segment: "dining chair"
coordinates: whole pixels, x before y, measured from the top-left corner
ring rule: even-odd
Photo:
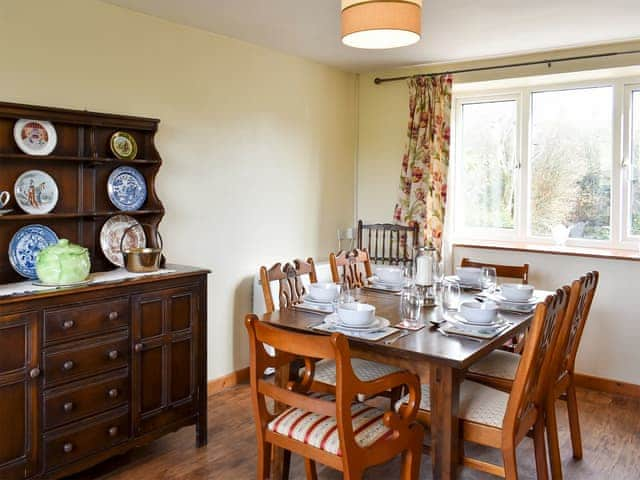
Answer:
[[[301,276],[308,275],[311,283],[317,283],[317,276],[313,258],[309,257],[306,261],[298,259],[292,263],[276,263],[270,269],[264,266],[260,267],[260,279],[266,307],[266,313],[273,313],[276,309],[271,287],[272,282],[278,282],[279,288],[279,309],[291,308],[301,303],[306,291]],[[400,368],[382,363],[352,357],[352,368],[359,379],[363,381],[369,381],[377,379],[402,370]],[[335,388],[337,377],[335,361],[327,360],[322,360],[315,363],[314,390],[332,392]],[[401,390],[388,392],[392,402],[397,401],[401,395]]]
[[[555,367],[554,353],[561,333],[560,329],[569,298],[569,287],[564,287],[538,305],[531,325],[529,337],[517,369],[510,394],[471,380],[464,380],[460,386],[459,412],[461,440],[501,449],[503,460],[503,467],[463,455],[464,447],[461,441],[461,460],[463,465],[511,480],[518,479],[516,448],[527,435],[533,433],[537,476],[538,480],[547,480],[548,469],[544,433],[545,429],[544,402],[553,381],[551,374]],[[429,385],[422,385],[422,402],[416,418],[428,426],[431,419]]]
[[[374,381],[361,382],[352,370],[349,342],[344,335],[335,333],[329,337],[291,332],[276,328],[260,321],[256,315],[249,313],[244,321],[249,334],[251,395],[257,433],[258,453],[257,479],[269,479],[272,446],[304,456],[307,479],[316,480],[315,461],[342,472],[346,480],[361,479],[366,468],[386,462],[402,453],[401,479],[406,480],[418,480],[424,430],[415,420],[420,398],[419,377],[405,371],[397,372]],[[409,392],[407,405],[397,413],[393,410],[385,411],[354,400],[358,393],[365,392],[370,395],[405,385]],[[336,365],[338,380],[334,394],[312,392],[315,364],[317,358],[333,361]],[[300,381],[292,381],[284,388],[262,379],[266,368],[277,368],[290,363],[296,359],[304,359],[305,369]],[[271,413],[267,407],[267,398],[290,407],[280,413]],[[265,343],[275,347],[275,354],[269,355],[264,348]]]
[[[367,284],[367,279],[372,276],[372,272],[370,259],[367,249],[356,249],[349,251],[342,251],[337,254],[331,253],[329,258],[332,278],[335,283],[344,283],[350,288],[361,288]]]
[[[492,267],[496,269],[497,278],[498,277],[521,280],[522,284],[528,284],[529,274],[529,264],[524,264],[521,266],[517,266],[494,264],[485,263],[485,262],[474,261],[468,258],[463,258],[461,262],[461,267],[473,267],[477,268],[486,267]]]
[[[419,226],[417,223],[411,226],[406,226],[387,223],[366,224],[361,220],[359,220],[357,230],[357,248],[362,250],[366,248],[370,255],[370,260],[375,263],[396,265],[401,264],[403,265],[411,262],[413,257],[413,249],[418,246],[419,240]]]
[[[562,471],[556,420],[555,402],[559,398],[567,402],[569,426],[574,458],[581,459],[583,454],[575,382],[575,362],[581,339],[596,291],[599,279],[599,271],[591,271],[572,283],[569,303],[566,313],[564,338],[559,341],[557,353],[560,357],[553,387],[547,399],[546,413],[547,417],[547,427],[552,473],[554,479],[562,479]],[[520,355],[501,351],[494,351],[471,367],[467,373],[467,378],[507,392],[511,390],[520,360]]]

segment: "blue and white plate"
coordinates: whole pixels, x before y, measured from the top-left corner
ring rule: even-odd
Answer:
[[[127,166],[122,166],[113,170],[108,179],[107,186],[109,199],[119,210],[126,211],[131,211],[140,209],[145,202],[147,197],[147,189],[146,182],[143,175],[137,169]]]
[[[45,226],[37,224],[31,224],[23,227],[15,233],[9,245],[9,256],[10,262],[15,271],[26,278],[33,279],[37,279],[36,266],[35,268],[37,254],[45,248],[58,242],[58,237],[54,231]]]

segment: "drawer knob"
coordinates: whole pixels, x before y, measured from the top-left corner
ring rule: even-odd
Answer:
[[[136,343],[134,347],[135,352],[141,352],[143,350],[144,346],[142,343]]]
[[[63,446],[63,451],[66,453],[70,453],[72,452],[74,448],[73,444],[69,442],[70,443],[65,443]]]
[[[73,410],[74,406],[73,402],[66,402],[63,406],[63,408],[66,413],[70,413]]]
[[[109,359],[114,360],[115,360],[119,357],[119,353],[117,350],[113,350],[108,353],[108,355]]]
[[[113,311],[108,314],[108,320],[113,321],[117,320],[119,317],[119,313],[115,311]]]
[[[63,365],[63,369],[66,371],[68,371],[74,368],[75,365],[73,361],[69,360],[67,361],[65,361]]]
[[[115,389],[115,388],[108,391],[108,396],[113,399],[117,398],[119,394],[119,393],[118,389]]]
[[[75,325],[75,321],[73,320],[65,320],[63,323],[63,329],[67,330],[73,328]]]
[[[36,378],[40,376],[41,372],[40,368],[36,367],[36,368],[31,369],[29,373],[30,377],[35,379]]]
[[[114,437],[118,434],[119,430],[118,427],[114,426],[110,428],[109,428],[108,432],[109,436]]]

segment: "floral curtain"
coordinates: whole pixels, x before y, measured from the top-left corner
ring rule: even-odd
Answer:
[[[406,147],[402,162],[399,199],[394,212],[394,221],[399,224],[410,225],[418,223],[422,233],[420,242],[441,250],[447,191],[447,179],[449,160],[452,77],[449,75],[433,76],[426,76],[409,78],[408,83],[410,93],[408,130]]]

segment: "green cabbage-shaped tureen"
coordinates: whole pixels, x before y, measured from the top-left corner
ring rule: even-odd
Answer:
[[[36,270],[39,280],[44,283],[51,284],[69,284],[84,281],[89,275],[91,265],[89,256],[88,249],[81,246],[70,243],[68,239],[60,239],[58,243],[41,250],[38,254],[36,260]]]

